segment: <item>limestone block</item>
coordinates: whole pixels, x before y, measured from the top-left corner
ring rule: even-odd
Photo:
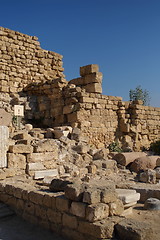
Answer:
[[[38,170],[44,170],[45,169],[44,165],[40,162],[36,162],[38,163],[28,163],[26,167],[27,174],[28,173],[31,171]]]
[[[103,76],[101,72],[96,72],[94,73],[90,73],[92,74],[85,75],[84,80],[84,85],[92,83],[100,83],[101,85],[102,81],[102,78]]]
[[[18,145],[13,145],[9,146],[9,152],[13,153],[17,153],[21,154],[26,153],[32,153],[33,151],[33,147],[29,145],[17,144]]]
[[[124,211],[124,207],[122,201],[118,199],[114,202],[110,202],[109,205],[109,215],[112,216],[114,215],[121,216]]]
[[[0,168],[3,167],[1,168],[7,167],[7,159],[6,155],[7,153],[8,147],[9,141],[8,143],[9,135],[9,130],[7,126],[0,126]]]
[[[145,170],[144,172],[139,173],[138,177],[139,181],[147,183],[151,183],[155,184],[156,182],[156,171],[155,171],[151,169],[147,169],[149,170]]]
[[[89,84],[88,84],[82,87],[88,92],[91,93],[102,93],[102,85],[99,83],[91,83]]]
[[[54,152],[45,152],[45,154],[43,153],[35,153],[27,154],[27,161],[28,163],[33,162],[43,162],[45,163],[47,161],[54,161],[58,159],[58,154],[54,154]]]
[[[46,176],[54,176],[52,177],[58,176],[58,170],[56,169],[51,169],[49,170],[35,171],[34,175],[34,179],[42,179]]]
[[[120,240],[126,240],[130,239],[135,240],[152,240],[153,238],[153,231],[150,225],[146,223],[141,222],[131,219],[125,219],[121,221],[114,227],[116,227],[116,231],[118,236]]]
[[[21,132],[23,133],[16,134],[13,138],[13,139],[18,140],[23,139],[21,140],[25,139],[26,140],[31,139],[31,136],[26,132]]]
[[[11,113],[6,112],[4,109],[0,109],[0,126],[9,126],[12,120],[12,116]]]
[[[101,191],[97,189],[92,188],[88,188],[90,189],[85,190],[83,196],[83,201],[84,203],[93,204],[100,203],[101,199]]]
[[[69,212],[70,204],[71,204],[70,200],[65,197],[64,194],[60,196],[57,196],[56,199],[56,206],[57,210],[61,211],[62,212]]]
[[[38,145],[34,147],[34,152],[38,153],[39,152],[54,152],[52,153],[58,157],[57,154],[58,156],[58,146],[55,140],[53,139],[43,139],[45,140],[41,140],[36,144]]]
[[[66,189],[67,185],[72,184],[72,182],[71,181],[59,179],[57,178],[58,179],[53,179],[49,187],[50,191],[57,192],[64,191]]]
[[[132,214],[133,214],[133,207],[127,207],[129,208],[124,209],[123,213],[120,215],[125,217]]]
[[[80,68],[80,76],[82,76],[82,77],[91,73],[94,73],[99,71],[99,66],[96,64],[90,64],[92,65],[88,65],[81,67]]]
[[[75,146],[74,145],[73,150],[80,154],[84,154],[88,152],[89,148],[88,149],[88,145],[83,144],[79,144]]]
[[[101,195],[101,202],[105,203],[109,203],[116,202],[117,198],[118,200],[118,195],[116,191],[114,189],[110,188],[105,188],[107,189],[102,190]]]
[[[116,222],[120,221],[120,220],[117,216],[116,218],[110,217],[110,218],[92,223],[91,223],[87,221],[79,221],[78,227],[78,231],[81,233],[86,234],[93,237],[93,239],[112,239],[114,231],[114,226]]]
[[[70,133],[69,130],[54,130],[54,132],[53,133],[55,138],[58,139],[64,136],[64,137],[68,137],[69,133]]]
[[[92,204],[87,206],[86,211],[86,220],[88,220],[90,222],[94,222],[100,220],[101,220],[108,217],[109,215],[109,206],[106,204],[102,203],[98,203],[96,204]]]
[[[70,215],[66,213],[64,213],[62,217],[62,222],[63,226],[69,227],[71,229],[77,229],[78,223],[77,218],[74,216]]]
[[[125,204],[137,201],[141,200],[140,199],[140,193],[137,193],[136,190],[126,189],[116,189],[117,195],[118,193],[118,198]]]
[[[64,189],[65,193],[65,197],[71,200],[76,201],[81,201],[83,198],[84,188],[81,184],[77,184],[73,183],[75,184],[70,184]]]
[[[85,218],[86,206],[88,206],[84,203],[78,202],[73,202],[72,201],[70,210],[71,214],[72,214],[79,217],[84,218]]]
[[[26,156],[22,154],[8,153],[7,156],[8,168],[24,169],[26,169]]]

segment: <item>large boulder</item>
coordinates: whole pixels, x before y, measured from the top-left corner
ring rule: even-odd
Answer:
[[[130,166],[130,170],[137,173],[143,170],[144,171],[148,169],[154,169],[156,167],[156,163],[157,159],[159,156],[142,156],[144,157],[140,157],[134,160],[132,164]]]

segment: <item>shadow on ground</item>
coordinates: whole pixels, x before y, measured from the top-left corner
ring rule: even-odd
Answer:
[[[43,240],[67,240],[49,231],[45,230],[38,226],[33,225],[25,221],[21,218],[15,215],[7,217],[5,217],[0,219],[0,240]]]

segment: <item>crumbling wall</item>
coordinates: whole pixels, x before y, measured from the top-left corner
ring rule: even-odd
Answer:
[[[14,93],[21,92],[27,85],[35,82],[38,83],[43,81],[50,80],[61,77],[64,77],[63,73],[62,62],[62,56],[54,52],[49,51],[41,49],[40,44],[37,37],[34,37],[1,27],[0,28],[0,92],[9,93]]]
[[[124,145],[129,146],[135,150],[139,150],[143,148],[147,149],[150,145],[150,143],[160,139],[160,108],[153,107],[147,106],[143,106],[141,101],[134,101],[129,103],[122,102],[120,105],[118,115],[119,113],[119,128],[121,133],[121,137],[120,139],[123,144]]]
[[[52,127],[64,125],[69,125],[80,128],[83,134],[88,137],[89,143],[94,145],[98,148],[107,146],[114,141],[118,140],[122,144],[123,148],[129,147],[134,150],[141,150],[143,147],[148,148],[151,142],[160,138],[160,108],[156,108],[143,106],[140,102],[122,102],[122,98],[102,95],[102,73],[100,73],[98,65],[94,64],[86,66],[80,68],[80,77],[67,82],[64,78],[62,63],[62,55],[41,49],[40,45],[36,37],[30,36],[1,27],[0,28],[0,107],[13,115],[13,106],[16,104],[24,105],[25,113],[25,120],[35,124],[33,126],[46,127]]]

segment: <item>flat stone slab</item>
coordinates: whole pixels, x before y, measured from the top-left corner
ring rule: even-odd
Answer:
[[[117,195],[118,193],[118,198],[124,203],[122,204],[127,204],[133,202],[138,202],[136,201],[140,200],[140,193],[137,193],[136,190],[124,189],[116,189]]]
[[[39,171],[35,171],[34,175],[34,179],[37,180],[38,179],[42,179],[47,176],[54,176],[52,177],[58,176],[58,170],[56,169],[52,169],[50,170],[45,170]]]

